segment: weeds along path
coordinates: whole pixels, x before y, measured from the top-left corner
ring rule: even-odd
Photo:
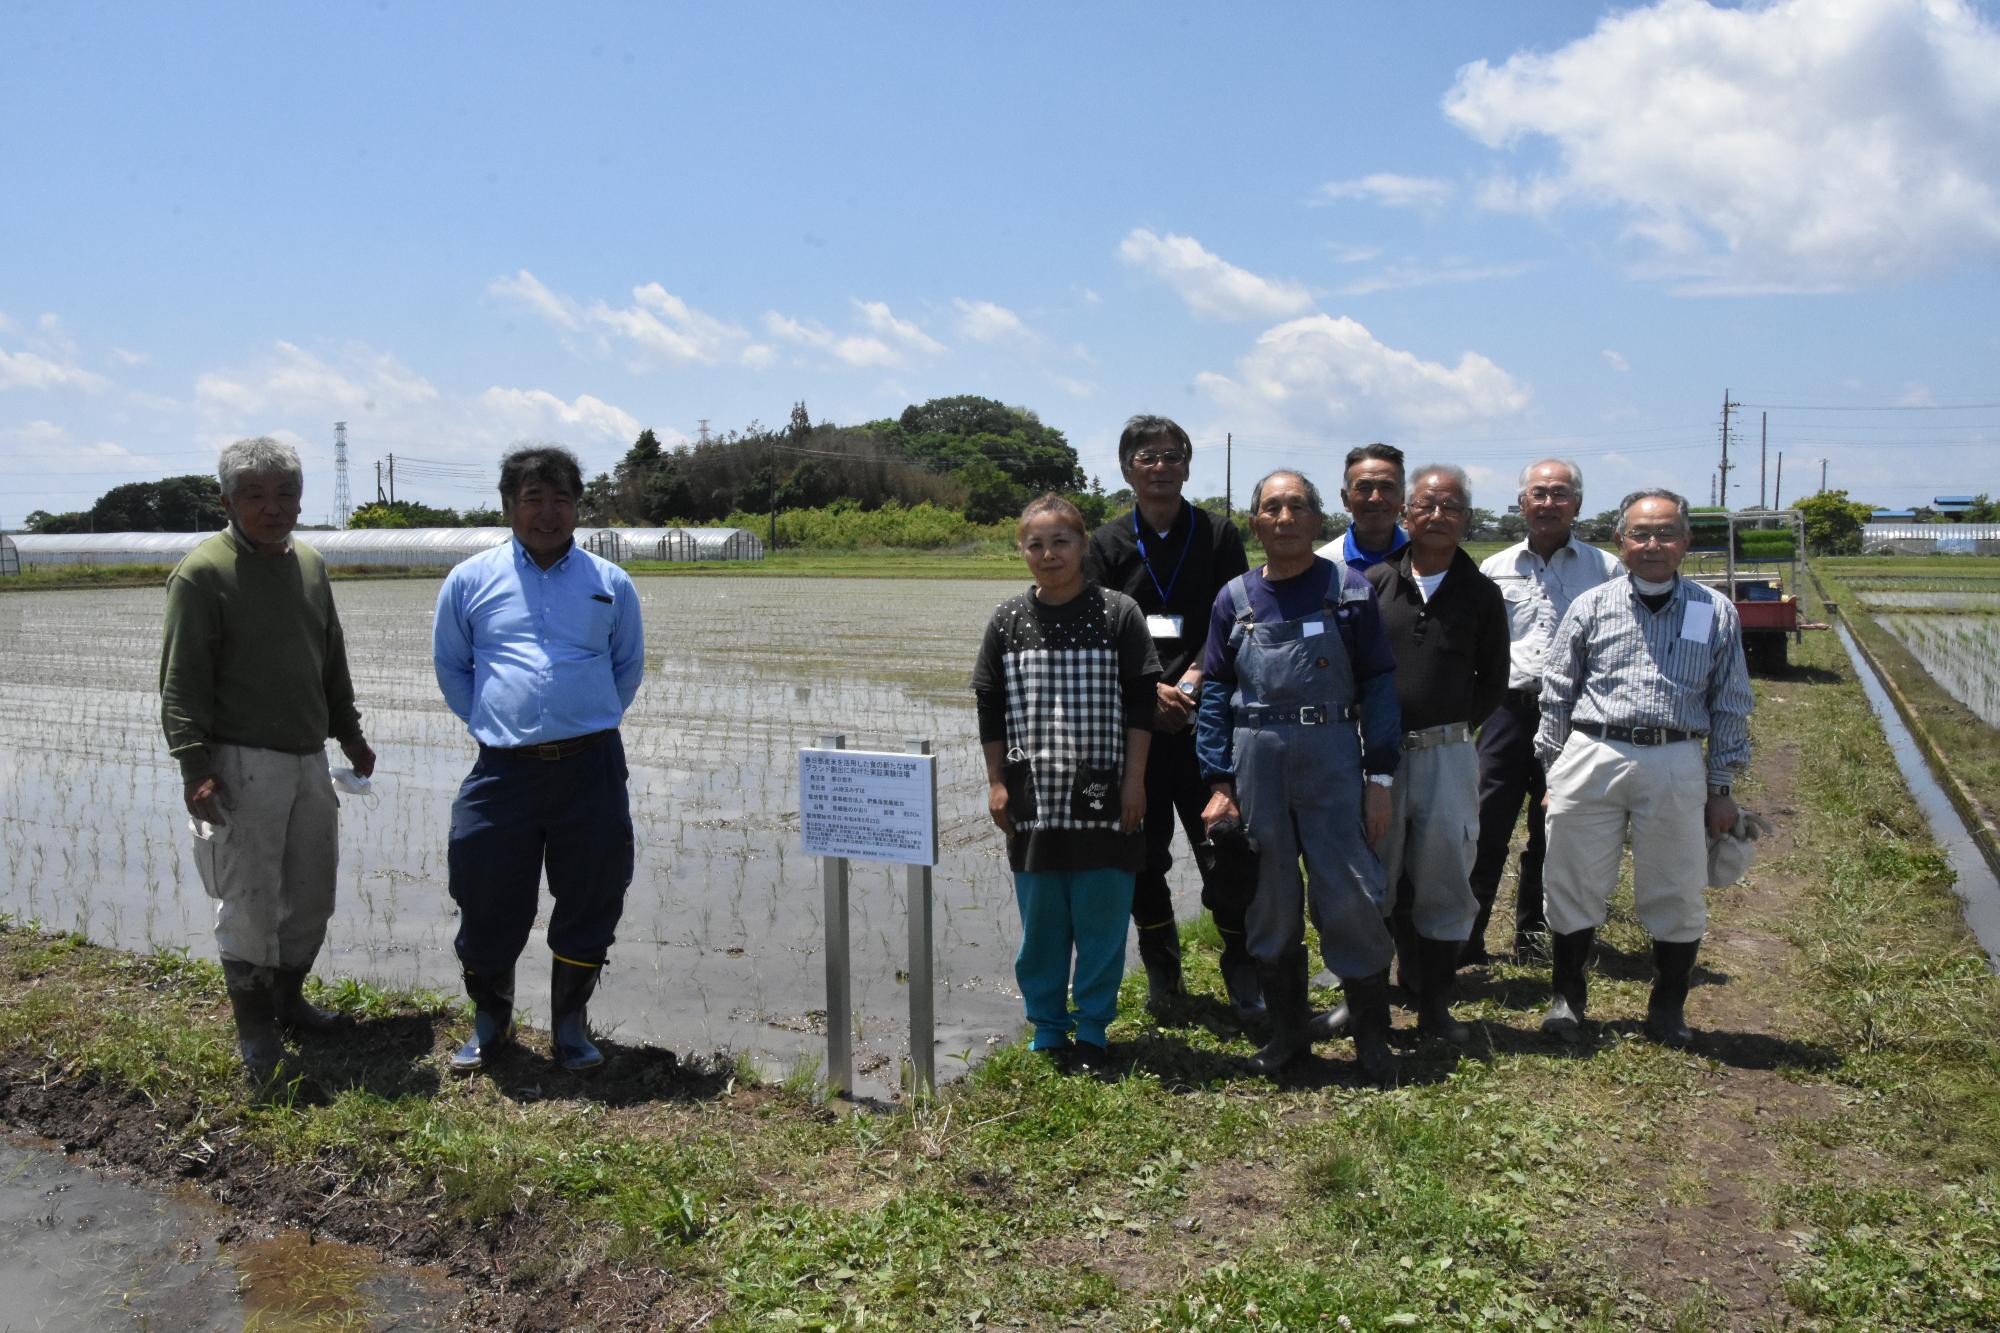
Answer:
[[[1820,636],[1787,679],[1760,682],[1756,766],[1743,798],[1781,830],[1745,886],[1713,895],[1713,926],[1689,1010],[1700,1036],[1693,1052],[1662,1051],[1637,1036],[1651,965],[1623,894],[1592,983],[1596,1044],[1576,1053],[1539,1037],[1547,974],[1505,962],[1466,975],[1473,1050],[1418,1048],[1400,1031],[1404,1085],[1385,1094],[1358,1087],[1346,1043],[1329,1044],[1275,1087],[1242,1072],[1253,1042],[1215,1001],[1214,940],[1190,930],[1192,999],[1165,1025],[1142,1016],[1143,978],[1131,978],[1112,1043],[1127,1072],[1115,1081],[1064,1079],[1019,1047],[1003,1049],[930,1101],[892,1111],[827,1111],[804,1079],[757,1087],[733,1063],[616,1044],[603,1077],[581,1080],[552,1068],[540,1033],[491,1078],[452,1081],[443,1064],[465,1021],[457,1003],[340,983],[320,995],[357,1018],[353,1036],[298,1052],[308,1078],[274,1104],[250,1104],[237,1083],[217,970],[178,955],[133,956],[15,925],[0,932],[0,1119],[161,1180],[186,1179],[239,1209],[246,1229],[283,1221],[446,1269],[466,1293],[455,1317],[469,1327],[1298,1329],[1347,1328],[1967,1328],[2000,1326],[2000,988],[1969,941],[1939,859],[1835,645]]]

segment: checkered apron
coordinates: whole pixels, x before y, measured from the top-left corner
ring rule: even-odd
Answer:
[[[1079,763],[1116,770],[1124,759],[1124,722],[1117,653],[1111,611],[1100,591],[1092,586],[1080,595],[1096,600],[1096,614],[1085,618],[1070,644],[1060,647],[1013,647],[1004,654],[1007,744],[1010,757],[1017,748],[1030,759],[1037,817],[1018,826],[1025,829],[1115,829],[1121,820],[1115,772],[1104,820],[1079,820],[1070,815],[1071,791]]]

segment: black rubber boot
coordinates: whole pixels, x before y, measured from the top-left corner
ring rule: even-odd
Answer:
[[[555,1058],[566,1070],[581,1071],[596,1068],[604,1063],[604,1056],[589,1038],[586,1007],[602,970],[602,964],[586,965],[559,958],[554,959],[551,989],[552,1039]]]
[[[1262,1016],[1266,1011],[1259,971],[1254,959],[1249,953],[1242,932],[1226,930],[1218,926],[1223,945],[1219,963],[1219,968],[1228,998],[1239,1021],[1248,1021]]]
[[[514,1038],[515,974],[512,966],[503,970],[484,974],[462,973],[464,986],[475,1007],[472,1035],[450,1059],[453,1072],[465,1073],[485,1068]]]
[[[1541,1030],[1572,1042],[1582,1042],[1587,999],[1587,968],[1595,937],[1595,928],[1590,928],[1566,934],[1555,934],[1550,937],[1552,958],[1552,1002],[1541,1023]]]
[[[1469,936],[1459,954],[1458,966],[1462,967],[1487,965],[1493,960],[1485,945],[1487,931],[1498,890],[1498,884],[1484,885],[1473,883],[1471,888],[1479,909]]]
[[[1388,973],[1386,969],[1370,976],[1344,980],[1343,985],[1347,1001],[1345,1007],[1351,1015],[1358,1067],[1364,1081],[1376,1087],[1392,1087],[1395,1082],[1395,1060],[1389,1041],[1391,1026]]]
[[[1172,1013],[1183,994],[1181,944],[1177,927],[1171,916],[1164,921],[1137,928],[1139,953],[1147,978],[1146,1010],[1156,1018],[1164,1018]]]
[[[224,958],[221,962],[238,1036],[238,1051],[248,1079],[260,1087],[275,1081],[286,1053],[276,1017],[274,969],[256,966],[239,960]]]
[[[1396,966],[1395,981],[1405,994],[1407,1006],[1414,1006],[1421,992],[1423,980],[1423,965],[1412,913],[1412,889],[1407,880],[1399,887],[1397,905],[1385,922],[1394,941]]]
[[[1462,946],[1460,941],[1433,939],[1417,936],[1421,972],[1424,979],[1418,1003],[1420,1037],[1461,1044],[1470,1039],[1471,1029],[1452,1015],[1450,1005],[1455,989],[1457,962]]]
[[[1273,1076],[1309,1048],[1307,980],[1303,953],[1288,955],[1277,965],[1260,963],[1258,968],[1269,1024],[1269,1041],[1249,1059],[1250,1069],[1257,1074]]]
[[[303,997],[303,986],[310,969],[310,964],[300,967],[275,969],[275,1018],[283,1030],[293,1034],[324,1035],[342,1031],[351,1027],[351,1021],[346,1015],[317,1007]]]
[[[1314,1013],[1309,1018],[1307,1027],[1308,1037],[1314,1043],[1338,1039],[1348,1034],[1351,1024],[1351,1005],[1345,1001],[1332,1010]]]
[[[1656,975],[1649,1000],[1645,1026],[1648,1036],[1660,1044],[1683,1049],[1692,1043],[1694,1035],[1684,1018],[1684,1008],[1701,941],[1677,943],[1660,941],[1652,943]]]

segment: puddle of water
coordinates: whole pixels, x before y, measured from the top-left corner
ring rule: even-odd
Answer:
[[[639,578],[647,631],[647,677],[624,725],[638,850],[638,869],[592,1019],[620,1039],[653,1041],[680,1050],[743,1049],[774,1073],[824,1055],[824,932],[818,863],[799,850],[796,751],[830,732],[846,732],[850,747],[901,750],[911,735],[933,739],[937,751],[940,853],[935,882],[938,1067],[945,1072],[1021,1029],[1012,966],[1019,925],[1002,845],[986,814],[984,776],[968,679],[985,619],[1018,582]],[[7,595],[0,607],[0,910],[134,950],[179,946],[213,957],[210,909],[189,857],[178,779],[158,732],[157,663],[162,604],[157,588]],[[380,760],[376,795],[343,805],[339,904],[319,972],[458,993],[454,909],[445,890],[450,805],[474,752],[469,736],[440,701],[430,665],[429,632],[436,582],[345,582],[336,589],[364,722]],[[855,863],[850,886],[858,1092],[891,1093],[907,1042],[907,932],[902,868]],[[546,1027],[545,915],[522,961],[519,1002]],[[1199,884],[1184,854],[1173,875],[1178,911],[1198,912]]]
[[[270,1240],[218,1245],[213,1238],[228,1219],[203,1202],[107,1178],[35,1146],[0,1140],[0,1290],[7,1294],[3,1327],[60,1330],[297,1328],[407,1329],[441,1327],[458,1298],[438,1278],[385,1267],[366,1251],[289,1232]]]
[[[1954,888],[1963,905],[1964,917],[1995,971],[2000,971],[2000,884],[1960,816],[1933,775],[1917,743],[1844,624],[1834,625],[1914,798],[1935,839],[1945,851],[1956,876]]]

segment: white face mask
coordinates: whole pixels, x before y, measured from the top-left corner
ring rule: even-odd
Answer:
[[[355,770],[349,767],[336,767],[329,770],[331,780],[337,789],[351,795],[368,795],[372,790],[372,782],[370,778],[360,776]]]
[[[1631,574],[1630,579],[1635,587],[1641,594],[1654,595],[1670,592],[1675,587],[1675,579],[1670,578],[1666,580],[1657,582],[1640,578]]]

